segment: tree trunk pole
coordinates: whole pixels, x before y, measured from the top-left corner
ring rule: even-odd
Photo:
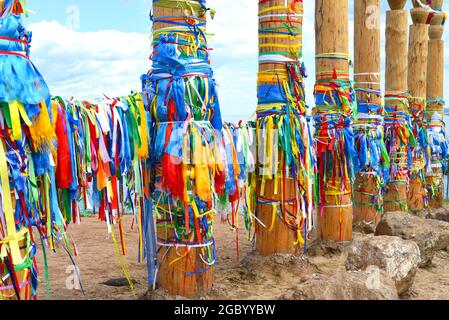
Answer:
[[[317,174],[318,210],[318,236],[321,240],[344,241],[352,241],[353,208],[352,199],[352,184],[355,177],[355,169],[353,164],[357,157],[356,152],[353,147],[354,143],[352,128],[352,120],[355,96],[349,80],[349,64],[348,19],[348,0],[315,0],[316,64],[316,81],[315,92],[316,106],[313,113],[316,129]]]
[[[354,4],[354,46],[355,50],[354,59],[354,82],[358,103],[357,119],[354,124],[354,132],[356,136],[356,148],[360,159],[364,159],[364,163],[360,163],[360,170],[357,176],[354,187],[354,223],[362,221],[376,225],[380,220],[383,209],[383,198],[382,194],[383,182],[383,170],[390,160],[382,156],[383,140],[383,112],[380,87],[381,79],[380,75],[381,69],[380,63],[381,59],[380,52],[380,0],[356,0]],[[371,152],[372,147],[376,149],[376,153]]]
[[[168,156],[168,146],[165,141],[163,159],[153,169],[157,191],[153,195],[157,215],[158,265],[157,281],[158,285],[172,294],[192,298],[197,298],[206,294],[211,290],[213,282],[213,268],[215,256],[215,244],[211,234],[213,229],[213,212],[212,201],[200,200],[199,185],[204,183],[203,187],[210,191],[212,182],[200,179],[213,176],[208,165],[203,165],[203,149],[198,149],[202,144],[191,140],[200,139],[202,132],[195,131],[196,126],[185,125],[185,121],[196,121],[201,117],[198,126],[204,125],[210,129],[207,123],[212,121],[204,115],[215,97],[211,89],[215,87],[209,68],[205,65],[206,71],[194,69],[199,65],[191,63],[194,56],[205,64],[209,65],[207,39],[205,35],[207,10],[202,7],[204,3],[197,1],[188,6],[183,2],[161,2],[153,0],[153,62],[152,81],[155,91],[165,93],[155,97],[152,111],[157,130],[166,130],[166,134],[179,130],[184,130],[181,144],[182,156],[174,161],[172,156]],[[176,59],[183,51],[183,58],[180,62],[169,59],[156,60],[155,55],[164,52],[163,48],[176,44]],[[174,98],[168,98],[170,90],[177,90],[174,86],[184,86],[184,95],[178,104]],[[177,172],[177,179],[173,179],[171,184],[160,187],[173,171]],[[171,81],[164,81],[168,74],[176,73],[181,81],[172,76]],[[182,185],[181,195],[175,195],[174,187],[178,189]],[[182,110],[188,115],[181,119]],[[215,109],[211,112],[219,115],[219,110]],[[174,35],[173,40],[163,39]],[[186,69],[182,68],[181,63],[185,63]],[[210,84],[209,90],[203,89]],[[197,110],[202,110],[199,116]]]
[[[403,9],[406,2],[405,0],[390,0],[389,3],[391,10],[387,11],[386,30],[386,52],[385,109],[386,113],[384,126],[385,134],[385,144],[391,161],[388,182],[385,192],[384,199],[384,212],[407,210],[408,169],[409,144],[415,141],[408,138],[412,135],[410,123],[410,117],[408,107],[408,97],[407,93],[408,87],[407,81],[408,77],[408,12]]]
[[[436,12],[430,20],[428,52],[427,87],[427,114],[429,142],[431,149],[431,159],[430,164],[431,168],[426,173],[427,187],[429,199],[429,207],[432,209],[443,207],[443,170],[447,166],[445,156],[443,153],[442,146],[447,146],[445,130],[444,115],[444,40],[441,39],[444,32],[443,18],[444,12]],[[434,1],[432,4],[432,9],[441,11],[443,1]]]
[[[258,172],[256,223],[256,246],[259,253],[264,256],[280,253],[297,253],[301,245],[306,244],[307,234],[311,230],[313,221],[312,214],[313,205],[312,195],[312,170],[311,139],[306,117],[305,95],[303,77],[305,72],[304,67],[300,60],[302,56],[302,37],[303,5],[301,0],[270,0],[268,1],[259,1],[259,61],[257,118]],[[303,143],[303,150],[297,147]]]
[[[408,86],[410,95],[409,104],[409,110],[412,117],[412,124],[414,136],[417,141],[417,145],[413,152],[413,161],[409,176],[410,180],[409,185],[409,191],[407,195],[409,210],[415,212],[423,210],[428,201],[425,176],[428,155],[427,128],[425,113],[427,86],[427,66],[429,31],[429,26],[427,22],[429,13],[428,9],[418,7],[415,2],[415,8],[411,9],[411,14],[413,23],[410,27],[409,50],[408,62],[409,66],[408,73]]]

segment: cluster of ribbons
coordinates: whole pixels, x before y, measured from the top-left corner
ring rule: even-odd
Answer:
[[[409,109],[409,95],[405,92],[387,92],[385,95],[385,111],[386,111],[384,127],[385,133],[385,144],[391,161],[390,170],[387,183],[386,190],[393,188],[397,188],[398,185],[408,185],[409,173],[413,163],[413,151],[417,144],[411,122],[411,117]],[[407,206],[407,199],[387,200],[386,198],[385,201],[395,201],[404,211]]]
[[[17,15],[19,15],[25,13],[26,15],[26,0],[1,0],[0,3],[0,19],[2,19],[12,14]]]
[[[237,259],[239,256],[238,246],[239,242],[238,236],[240,223],[239,221],[240,211],[243,215],[244,225],[248,234],[247,238],[251,241],[254,237],[253,231],[255,217],[256,195],[256,184],[257,182],[255,161],[256,149],[255,122],[244,123],[240,122],[238,124],[224,123],[222,133],[222,141],[221,156],[227,168],[226,180],[225,184],[216,190],[221,204],[219,211],[223,220],[227,221],[236,238]]]
[[[122,255],[126,254],[122,216],[131,213],[135,216],[140,231],[139,261],[155,252],[155,248],[151,246],[150,235],[154,234],[153,220],[143,213],[151,210],[149,170],[149,118],[145,106],[145,98],[139,93],[134,93],[129,96],[115,99],[106,98],[94,103],[83,101],[66,101],[59,97],[52,98],[49,109],[42,102],[40,115],[32,123],[27,117],[26,112],[18,111],[22,118],[22,135],[21,139],[14,138],[12,108],[18,107],[20,111],[24,106],[11,103],[2,107],[2,139],[8,148],[5,152],[2,147],[3,160],[7,160],[13,181],[16,202],[14,206],[17,234],[9,237],[18,241],[25,240],[26,248],[30,258],[34,258],[35,245],[31,237],[31,227],[38,227],[43,242],[53,249],[56,242],[63,242],[67,251],[72,255],[72,250],[65,232],[67,223],[80,221],[80,210],[90,208],[99,215],[100,220],[107,222],[109,231],[126,277],[130,280]],[[22,263],[14,269],[18,272],[31,263],[21,258]],[[7,251],[8,235],[2,241],[2,251]],[[116,240],[114,224],[118,224],[120,241]],[[8,206],[4,206],[5,220],[8,224]],[[2,186],[6,192],[7,185],[2,178]],[[11,254],[15,253],[14,248],[9,244]],[[4,171],[6,163],[1,163],[3,175]],[[37,276],[35,269],[32,275]],[[23,125],[28,123],[28,128]]]
[[[46,249],[54,250],[58,247],[64,248],[71,258],[76,252],[66,234],[67,224],[78,219],[70,206],[61,207],[60,203],[68,203],[76,196],[73,192],[76,185],[71,178],[74,172],[70,171],[68,177],[63,173],[64,167],[70,167],[72,159],[59,151],[59,134],[70,125],[59,102],[51,99],[46,83],[29,59],[29,45],[32,35],[22,26],[21,15],[24,11],[24,1],[6,1],[0,4],[0,72],[2,76],[0,83],[0,172],[1,194],[0,219],[0,299],[28,299],[37,298],[38,272],[35,256],[37,243],[32,230],[36,230],[42,244],[45,270],[47,268]]]
[[[258,4],[263,4],[259,13],[259,63],[258,86],[258,102],[256,128],[257,132],[257,177],[260,187],[257,191],[257,204],[260,211],[269,206],[273,212],[271,222],[257,221],[270,232],[273,228],[277,217],[291,229],[296,235],[295,245],[305,245],[309,232],[313,226],[313,180],[315,164],[315,157],[311,132],[307,118],[308,109],[305,103],[305,94],[303,78],[308,76],[302,60],[302,32],[303,10],[302,1],[291,1],[275,5],[269,1],[261,0]],[[266,191],[269,182],[271,191]]]
[[[151,255],[155,250],[150,241],[146,241],[154,231],[153,221],[145,213],[151,209],[150,182],[150,158],[149,154],[151,120],[149,116],[147,96],[138,93],[132,93],[128,96],[111,99],[107,96],[94,102],[70,100],[66,101],[58,97],[53,98],[53,102],[61,110],[58,117],[63,125],[55,127],[58,146],[57,151],[59,158],[63,160],[57,170],[56,175],[62,197],[63,211],[69,221],[74,217],[79,216],[80,204],[97,212],[100,220],[107,222],[109,234],[113,242],[124,273],[133,289],[126,265],[122,257],[126,252],[122,220],[123,214],[132,214],[135,218],[140,232],[139,253],[139,262]],[[119,242],[116,238],[114,227],[117,223],[120,237]]]
[[[427,119],[427,139],[430,152],[430,158],[427,164],[426,171],[426,178],[427,190],[429,193],[429,199],[434,199],[443,195],[441,193],[443,185],[443,174],[446,174],[448,170],[447,160],[449,156],[449,146],[445,130],[445,124],[443,120],[444,108],[444,100],[428,100],[426,109]]]
[[[204,263],[202,270],[186,270],[185,277],[206,272],[216,262],[216,253],[213,235],[214,219],[217,212],[217,193],[222,193],[227,183],[234,187],[226,178],[226,170],[233,169],[238,174],[238,168],[228,168],[220,158],[223,140],[221,133],[223,126],[213,73],[210,66],[208,40],[206,32],[206,14],[213,11],[206,7],[206,1],[202,0],[189,1],[185,0],[153,0],[154,12],[173,12],[165,9],[178,8],[179,14],[174,16],[164,16],[160,14],[151,17],[153,22],[153,44],[152,69],[146,78],[146,88],[149,92],[151,118],[154,124],[151,130],[152,139],[151,148],[152,195],[157,226],[157,244],[159,248],[166,248],[158,263],[171,265],[193,254]]]
[[[428,100],[426,101],[427,131],[428,143],[430,150],[430,157],[426,171],[426,182],[429,199],[441,198],[443,186],[443,174],[447,174],[448,166],[447,160],[449,156],[448,143],[445,124],[443,120],[445,101],[442,99]],[[441,9],[434,9],[431,8],[427,23],[431,23],[436,16],[437,12],[441,14]],[[446,13],[443,11],[443,18],[440,25],[444,26],[446,21]],[[426,4],[430,6],[432,5],[432,1],[428,0]]]
[[[372,201],[365,203],[353,203],[359,206],[373,207],[380,213],[383,209],[383,196],[382,191],[389,176],[390,159],[384,143],[384,135],[383,122],[384,110],[382,103],[382,95],[380,90],[372,88],[380,85],[380,74],[365,73],[367,74],[354,74],[357,80],[369,79],[369,81],[355,81],[357,100],[357,116],[354,122],[353,127],[355,138],[355,147],[358,157],[358,163],[359,167],[358,176],[358,180],[355,185],[355,192],[368,196]],[[371,189],[366,187],[371,185]],[[370,183],[364,182],[370,181]]]
[[[323,80],[318,80],[315,86],[315,96],[316,106],[314,110],[315,134],[315,144],[317,155],[316,195],[321,213],[327,208],[334,208],[336,203],[341,208],[352,205],[352,203],[344,203],[343,197],[352,194],[352,184],[355,178],[355,174],[359,171],[361,166],[355,146],[355,138],[352,126],[352,118],[356,110],[356,95],[351,82],[347,79],[347,75],[340,74],[335,70],[330,73],[333,77],[324,76]],[[349,59],[346,55],[326,54],[316,57],[328,59]],[[345,217],[340,216],[341,223]],[[362,161],[362,165],[367,163]]]
[[[420,187],[420,198],[422,198],[424,202],[424,206],[428,206],[428,198],[426,186],[426,172],[429,171],[430,167],[431,150],[428,142],[426,108],[426,102],[425,98],[409,97],[409,111],[411,116],[412,130],[416,141],[416,145],[412,151],[412,165],[409,174],[409,178],[416,183],[419,183]],[[414,203],[409,203],[409,204],[413,210]]]

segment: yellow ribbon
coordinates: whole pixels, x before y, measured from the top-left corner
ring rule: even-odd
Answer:
[[[12,128],[12,136],[14,140],[18,141],[22,140],[22,136],[21,119],[22,118],[26,125],[30,127],[32,126],[32,123],[27,114],[24,108],[23,104],[17,101],[12,101],[14,102],[9,103],[9,108],[11,120]]]
[[[3,196],[3,206],[4,214],[7,230],[7,235],[2,242],[9,243],[9,247],[11,252],[12,258],[12,263],[15,265],[21,263],[22,258],[21,256],[19,242],[23,237],[24,234],[23,231],[17,232],[15,222],[14,212],[12,204],[9,177],[6,156],[4,150],[3,141],[0,141],[0,173]],[[2,246],[1,254],[0,254],[2,258],[6,256],[6,246]]]

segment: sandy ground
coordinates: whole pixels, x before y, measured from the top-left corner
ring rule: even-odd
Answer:
[[[219,223],[215,234],[219,259],[216,266],[214,287],[208,299],[237,299],[242,300],[277,299],[303,277],[319,274],[331,275],[338,271],[344,271],[345,253],[337,253],[307,258],[276,257],[263,260],[254,253],[252,245],[246,239],[246,234],[241,231],[239,244],[240,250],[240,261],[237,261],[235,239],[226,224]],[[70,289],[74,272],[69,257],[61,247],[56,253],[50,252],[48,256],[51,291],[51,299],[63,300],[96,299],[132,299],[133,295],[128,285],[123,280],[124,276],[112,242],[108,237],[106,224],[94,218],[84,218],[80,225],[71,225],[69,231],[78,248],[79,256],[75,258],[80,274],[84,295],[80,290]],[[439,252],[436,256],[432,267],[424,270],[420,269],[417,274],[415,283],[405,299],[449,299],[449,253]],[[148,289],[146,271],[146,265],[137,263],[138,232],[136,227],[132,228],[132,218],[127,216],[124,220],[125,236],[128,251],[126,261],[130,275],[136,281],[134,290],[139,299],[166,299],[175,298],[159,290],[154,294],[147,294]],[[47,299],[42,253],[39,247],[38,254],[38,262],[40,273],[39,299]],[[121,278],[122,285],[112,286],[103,283]]]

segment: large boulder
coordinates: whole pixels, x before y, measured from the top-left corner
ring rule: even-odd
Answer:
[[[398,237],[384,236],[378,236],[356,241],[349,247],[348,256],[346,262],[346,268],[351,271],[362,270],[366,270],[373,267],[379,268],[385,271],[391,278],[394,282],[399,296],[409,290],[412,285],[419,265],[421,261],[419,247],[415,242],[402,239]]]
[[[449,222],[449,207],[447,206],[444,207],[436,209],[432,209],[432,210],[429,214],[429,218],[444,221]]]
[[[429,219],[427,220],[426,221],[428,225],[438,234],[438,240],[436,244],[436,249],[439,250],[448,250],[449,246],[449,224],[448,222],[436,220]]]
[[[409,213],[401,212],[386,212],[376,229],[376,236],[383,235],[400,237],[405,240],[412,240],[416,242],[419,247],[421,254],[421,262],[420,267],[426,267],[430,266],[436,250],[442,250],[447,243],[444,238],[447,238],[447,230],[445,226],[446,222],[433,222],[429,219],[424,219]]]
[[[371,270],[355,272],[338,272],[332,276],[316,275],[303,278],[299,283],[280,296],[279,299],[284,300],[398,300],[398,295],[394,283],[388,274],[380,269],[375,270]]]

